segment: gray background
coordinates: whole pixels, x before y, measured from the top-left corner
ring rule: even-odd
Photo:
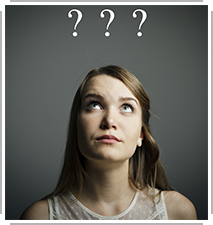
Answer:
[[[151,125],[152,134],[161,148],[161,158],[166,170],[170,184],[178,191],[190,199],[196,207],[199,219],[208,219],[208,140],[207,129],[208,100],[207,51],[208,45],[207,6],[6,6],[6,171],[6,219],[18,219],[25,208],[35,201],[45,196],[54,189],[59,173],[66,140],[66,134],[70,109],[74,94],[85,75],[92,68],[110,64],[115,64],[126,68],[138,77],[150,97],[152,110]],[[108,15],[102,20],[99,15],[105,7],[114,10],[116,16],[109,28],[111,36],[106,38],[104,34],[108,19]],[[141,17],[133,19],[132,12],[138,8],[146,10],[148,17],[141,29],[144,35],[140,38],[136,37]],[[76,18],[75,14],[71,20],[67,16],[68,11],[74,8],[80,9],[83,13],[83,19],[77,27],[78,37],[74,38],[72,34]]]

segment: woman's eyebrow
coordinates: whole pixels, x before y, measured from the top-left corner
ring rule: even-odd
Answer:
[[[102,95],[94,93],[91,93],[87,94],[84,98],[84,100],[88,98],[95,98],[100,99],[104,99],[104,97]]]
[[[98,99],[103,100],[104,98],[102,95],[94,93],[87,93],[89,94],[85,95],[84,100],[88,98],[94,98]],[[135,98],[131,97],[121,97],[120,96],[119,101],[125,102],[123,101],[135,101],[138,106],[138,102]]]
[[[135,101],[138,106],[138,102],[135,98],[131,97],[121,97],[120,96],[119,101]]]

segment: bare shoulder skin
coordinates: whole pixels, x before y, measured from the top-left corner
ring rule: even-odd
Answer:
[[[38,201],[29,206],[23,213],[20,218],[20,220],[49,220],[49,216],[48,205],[47,200],[40,200],[42,201]]]
[[[181,194],[175,191],[166,191],[162,192],[164,193],[165,202],[169,219],[170,220],[197,220],[197,216],[195,208],[191,201],[187,198]]]

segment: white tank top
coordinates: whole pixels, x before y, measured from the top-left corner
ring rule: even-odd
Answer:
[[[154,201],[152,200],[146,195],[143,192],[138,190],[136,193],[134,198],[129,207],[122,213],[118,215],[107,217],[109,216],[103,216],[96,213],[92,211],[79,202],[71,193],[55,196],[47,199],[49,208],[49,219],[52,220],[168,220],[167,210],[166,209],[163,192],[154,199]],[[156,189],[156,194],[159,191]]]

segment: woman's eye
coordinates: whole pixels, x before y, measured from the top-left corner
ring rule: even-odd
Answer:
[[[102,109],[102,108],[99,103],[95,102],[90,103],[87,107],[87,109]]]
[[[121,109],[122,112],[133,112],[133,107],[129,105],[123,105]]]

